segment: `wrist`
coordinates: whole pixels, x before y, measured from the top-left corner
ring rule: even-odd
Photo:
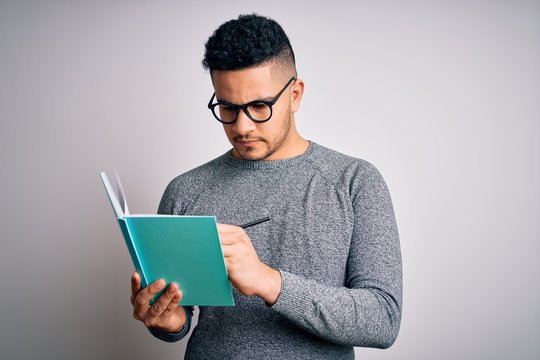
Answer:
[[[185,323],[180,325],[167,327],[161,328],[163,331],[174,334],[180,333],[183,329],[185,325]]]
[[[267,305],[272,306],[277,300],[281,291],[281,273],[277,270],[265,265],[265,270],[264,281],[261,281],[261,288],[257,294],[257,296],[264,300]]]

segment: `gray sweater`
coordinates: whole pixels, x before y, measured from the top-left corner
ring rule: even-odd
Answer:
[[[229,152],[174,179],[166,189],[159,207],[159,214],[216,215],[219,223],[241,224],[267,216],[272,217],[270,221],[246,229],[261,260],[282,273],[282,290],[276,303],[269,308],[260,298],[243,296],[233,288],[236,307],[201,307],[198,323],[189,340],[185,357],[191,359],[354,359],[353,346],[388,348],[395,341],[400,327],[402,296],[402,274],[399,238],[391,200],[386,184],[376,168],[366,161],[347,156],[311,142],[305,154],[288,159],[273,161],[244,161],[232,157]],[[180,334],[172,334],[150,328],[153,335],[167,342],[181,339],[189,330],[189,322]],[[193,309],[186,308],[189,316]]]

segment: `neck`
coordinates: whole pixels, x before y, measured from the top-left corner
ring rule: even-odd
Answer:
[[[280,149],[273,154],[278,156],[272,160],[284,159],[291,158],[303,154],[307,149],[309,145],[309,141],[305,139],[297,132],[295,128],[291,128],[289,136],[282,145]]]
[[[287,136],[281,145],[272,155],[264,160],[282,160],[294,157],[303,154],[307,149],[309,145],[309,141],[305,139],[301,136],[297,130],[295,123],[294,112],[291,116],[290,125]]]

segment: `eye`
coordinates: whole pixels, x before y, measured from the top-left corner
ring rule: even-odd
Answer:
[[[259,103],[255,103],[250,105],[250,109],[252,109],[256,111],[263,111],[267,109],[268,107],[268,105],[264,103],[260,102]]]
[[[252,119],[258,121],[263,121],[268,120],[271,116],[272,110],[271,112],[271,107],[267,104],[263,102],[256,102],[251,104],[250,104],[247,109]]]
[[[219,107],[219,111],[222,112],[234,112],[235,110],[234,108],[226,105],[220,104]]]

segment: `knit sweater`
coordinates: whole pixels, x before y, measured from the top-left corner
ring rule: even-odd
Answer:
[[[368,162],[351,157],[311,142],[305,153],[289,159],[270,161],[251,161],[235,159],[229,152],[174,179],[165,190],[159,209],[161,214],[215,215],[220,223],[241,224],[268,216],[272,220],[246,229],[260,260],[281,272],[282,291],[273,306],[267,306],[260,298],[245,296],[233,289],[236,307],[201,307],[198,322],[188,342],[185,359],[354,359],[353,346],[387,348],[395,341],[400,327],[402,296],[402,274],[399,238],[391,200],[386,184],[377,169]],[[153,335],[165,341],[177,341],[187,334],[190,324],[189,320],[180,334],[173,334],[150,328]],[[190,320],[193,309],[186,308]]]

